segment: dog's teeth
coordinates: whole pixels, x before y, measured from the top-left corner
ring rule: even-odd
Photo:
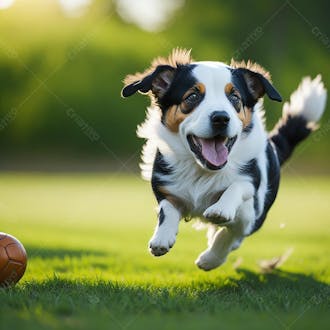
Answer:
[[[200,147],[200,143],[196,137],[194,136],[192,136],[194,142],[196,146]]]

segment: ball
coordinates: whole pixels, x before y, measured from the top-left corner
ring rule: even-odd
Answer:
[[[27,255],[24,246],[14,237],[6,233],[0,232],[0,287],[6,287],[11,286],[18,282],[22,277],[26,269],[27,263]]]

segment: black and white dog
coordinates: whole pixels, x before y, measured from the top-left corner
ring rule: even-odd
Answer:
[[[168,252],[175,242],[181,217],[195,217],[208,224],[208,249],[197,258],[196,263],[200,269],[211,270],[224,263],[228,254],[234,249],[238,248],[244,238],[258,230],[262,225],[271,206],[275,200],[279,185],[281,164],[289,158],[296,145],[312,132],[325,109],[326,91],[319,75],[313,81],[308,77],[303,79],[297,90],[291,95],[290,102],[284,104],[282,118],[271,133],[265,131],[262,98],[265,94],[272,100],[281,101],[281,96],[271,84],[269,73],[257,64],[232,62],[230,66],[220,62],[193,62],[188,51],[175,49],[168,59],[157,58],[147,71],[126,77],[122,97],[128,97],[138,91],[149,95],[152,103],[148,111],[146,120],[138,129],[138,137],[148,139],[143,149],[142,175],[150,181],[159,205],[158,224],[149,244],[151,253],[155,256],[161,256]]]

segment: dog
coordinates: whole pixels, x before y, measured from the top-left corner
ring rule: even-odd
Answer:
[[[280,167],[288,159],[299,142],[305,139],[315,128],[324,111],[327,94],[319,74],[313,81],[310,77],[304,78],[298,88],[284,105],[282,118],[271,132],[267,133],[264,123],[263,95],[274,101],[281,102],[282,98],[271,82],[270,74],[257,63],[232,61],[230,65],[213,61],[193,62],[189,51],[182,49],[174,49],[168,58],[157,58],[145,72],[127,76],[122,91],[122,97],[129,97],[137,92],[150,95],[151,102],[145,122],[138,127],[137,133],[139,137],[146,139],[142,154],[142,174],[144,178],[151,181],[153,191],[158,203],[158,223],[149,244],[150,252],[155,256],[162,256],[172,248],[176,240],[180,219],[196,218],[207,225],[208,248],[200,254],[195,263],[201,269],[207,271],[222,265],[231,251],[238,248],[246,237],[256,232],[262,225],[277,195],[280,179]]]

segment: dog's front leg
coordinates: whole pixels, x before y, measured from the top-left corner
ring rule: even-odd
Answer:
[[[218,201],[214,204],[207,208],[203,214],[204,217],[211,220],[216,223],[223,224],[231,222],[234,220],[238,209],[243,202],[253,197],[255,190],[253,184],[249,182],[245,181],[239,181],[230,185],[224,192]]]
[[[163,198],[159,205],[158,224],[152,237],[149,243],[149,248],[151,253],[155,256],[161,256],[167,253],[174,244],[178,230],[179,222],[181,218],[181,214],[170,202]]]

